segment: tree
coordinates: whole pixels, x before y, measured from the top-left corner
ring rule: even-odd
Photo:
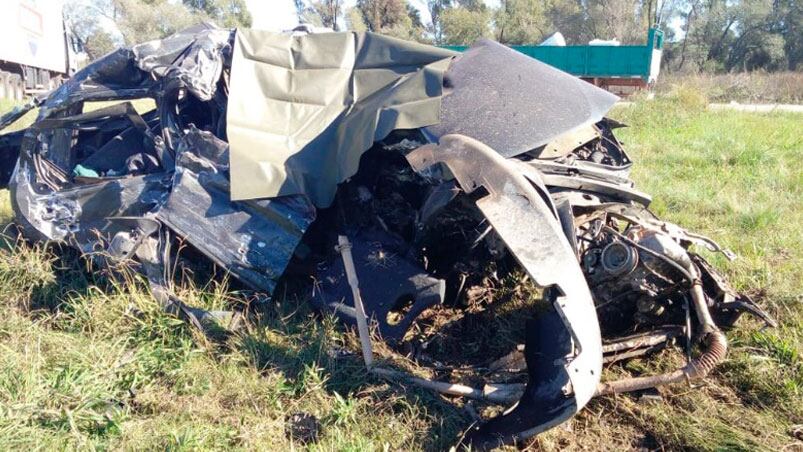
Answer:
[[[406,3],[404,0],[357,0],[356,6],[362,14],[363,20],[369,31],[380,32],[384,30],[389,30],[399,25],[402,25],[406,18],[409,19],[407,14]]]
[[[455,0],[458,6],[474,12],[486,11],[487,7],[483,0]]]
[[[586,4],[586,11],[588,31],[592,37],[602,39],[616,39],[623,43],[642,43],[648,27],[650,12],[646,11],[648,4],[638,0],[588,0]]]
[[[104,27],[104,22],[113,25],[116,15],[114,5],[111,0],[76,1],[72,0],[65,4],[64,11],[65,19],[69,25],[73,34],[92,61],[115,49],[123,43],[121,36],[112,33],[111,27]]]
[[[502,0],[500,6],[495,15],[496,33],[496,40],[505,44],[536,44],[541,41],[552,28],[546,15],[545,1],[537,0]]]
[[[676,44],[678,48],[676,70],[716,71],[728,71],[762,69],[771,70],[796,67],[794,43],[802,40],[800,29],[800,6],[796,0],[692,0],[687,4],[687,9],[679,12],[685,34],[681,42]]]
[[[90,59],[96,59],[117,47],[124,45],[130,45],[167,36],[209,18],[203,11],[188,8],[185,4],[166,0],[71,0],[65,6],[64,13],[75,35],[86,50]]]
[[[760,68],[774,70],[785,66],[784,39],[773,31],[778,20],[774,0],[743,0],[732,6],[738,26],[732,39],[728,44],[726,59],[725,52],[720,52],[725,69],[729,71],[738,68],[749,70]]]
[[[204,13],[191,10],[181,3],[175,3],[165,0],[156,0],[151,3],[135,0],[113,0],[118,13],[116,24],[126,44],[130,45],[167,36],[200,22],[209,19]]]
[[[432,42],[426,35],[426,30],[422,22],[419,11],[413,7],[405,0],[357,0],[356,6],[348,12],[346,20],[350,28],[354,29],[363,28],[368,31],[380,33],[403,39],[425,42]]]
[[[369,30],[363,19],[363,16],[360,10],[355,6],[347,9],[345,16],[345,21],[347,29],[359,32],[363,32]]]
[[[443,10],[440,17],[443,34],[443,42],[450,45],[467,45],[471,44],[477,40],[491,35],[490,24],[491,13],[486,9],[478,11],[473,11],[463,7],[456,7]]]
[[[298,23],[304,23],[305,16],[305,12],[307,7],[304,0],[293,0],[296,12],[297,18]]]
[[[343,14],[343,0],[294,0],[297,15],[300,23],[310,23],[314,25],[329,28],[335,31],[339,31],[339,21]]]
[[[339,31],[338,21],[343,11],[343,0],[313,0],[311,3],[313,8],[321,19],[323,26],[330,28],[335,31]]]
[[[803,65],[803,2],[800,0],[780,0],[776,2],[776,15],[775,32],[784,38],[784,50],[787,60],[787,68],[790,70],[800,70]]]
[[[83,49],[91,60],[97,59],[114,50],[119,46],[110,33],[102,31],[97,31],[86,37],[82,44]]]
[[[547,34],[559,32],[570,42],[580,44],[588,41],[588,32],[586,28],[586,14],[581,1],[577,0],[551,0],[545,3],[545,13],[547,24],[544,30],[548,29]]]
[[[425,28],[421,18],[420,11],[416,7],[412,5],[408,2],[405,2],[406,11],[409,18],[410,18],[412,27],[419,29],[423,29]]]
[[[196,12],[201,12],[217,24],[221,26],[230,28],[239,27],[250,27],[252,23],[252,17],[248,9],[243,0],[183,0],[184,5]]]
[[[685,19],[683,27],[684,36],[679,52],[679,60],[677,70],[682,70],[686,60],[686,51],[688,46],[691,27],[697,17],[696,10],[698,6],[698,2],[693,0],[689,11],[685,13]]]
[[[443,33],[441,21],[441,13],[452,6],[451,0],[427,0],[427,7],[430,14],[431,20],[429,31],[432,35],[436,44],[443,44]]]

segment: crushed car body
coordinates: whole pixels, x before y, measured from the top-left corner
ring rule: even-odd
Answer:
[[[431,355],[448,331],[460,331],[477,312],[493,314],[494,300],[474,296],[487,282],[498,283],[510,275],[530,279],[537,297],[514,314],[525,320],[509,338],[488,330],[486,336],[506,343],[508,350],[484,352],[468,366],[487,376],[502,368],[515,376],[495,392],[449,383],[412,379],[444,392],[514,405],[508,411],[468,430],[462,442],[480,450],[523,440],[568,420],[595,396],[636,390],[703,377],[724,358],[728,345],[721,328],[731,326],[744,311],[772,322],[747,296],[737,293],[695,249],[702,248],[734,257],[711,240],[660,220],[648,210],[651,196],[636,189],[628,174],[633,164],[613,132],[622,125],[604,116],[617,100],[616,96],[492,41],[480,41],[463,54],[368,33],[282,34],[199,25],[167,38],[115,51],[88,65],[60,88],[27,106],[39,108],[37,121],[27,129],[0,137],[0,174],[10,191],[16,221],[27,239],[66,242],[103,266],[134,261],[165,308],[199,326],[226,318],[226,313],[204,311],[185,304],[172,292],[168,270],[176,253],[175,240],[185,242],[248,288],[270,295],[288,277],[303,280],[311,304],[351,325],[366,316],[380,338],[423,365],[436,361]],[[644,355],[676,342],[686,348],[688,364],[672,373],[601,382],[603,363]],[[456,314],[440,325],[427,319],[444,308]],[[155,108],[139,113],[133,102],[150,98]],[[24,112],[22,108],[0,120],[3,128]],[[87,109],[90,102],[106,102],[99,108]]]

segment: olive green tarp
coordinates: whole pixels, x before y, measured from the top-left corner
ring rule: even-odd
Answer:
[[[319,208],[331,205],[338,184],[356,173],[361,155],[376,141],[385,138],[392,130],[424,127],[439,122],[443,75],[455,53],[434,47],[370,33],[343,32],[294,36],[258,30],[237,31],[233,55],[227,115],[227,132],[230,150],[231,198],[237,200],[304,194]]]

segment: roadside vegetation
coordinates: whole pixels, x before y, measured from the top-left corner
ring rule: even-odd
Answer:
[[[713,73],[682,74],[664,71],[659,78],[655,89],[658,94],[669,95],[681,88],[704,94],[709,102],[716,103],[727,103],[731,102],[746,103],[760,103],[803,104],[803,72],[774,72],[754,71],[752,72],[711,74]]]
[[[286,450],[292,446],[314,450],[440,450],[449,447],[473,418],[462,402],[373,378],[363,371],[355,337],[330,319],[317,317],[303,301],[280,292],[243,334],[211,342],[180,321],[162,313],[141,282],[132,275],[124,285],[91,270],[72,254],[19,241],[10,226],[0,256],[0,449],[171,449]],[[611,115],[631,126],[618,132],[635,163],[633,175],[640,188],[654,196],[653,210],[661,217],[712,237],[741,256],[732,262],[707,254],[739,290],[748,292],[781,323],[777,329],[766,329],[758,322],[745,316],[728,335],[732,348],[727,362],[697,388],[680,385],[660,389],[660,398],[623,395],[595,400],[573,420],[533,440],[533,450],[693,449],[698,450],[800,450],[803,446],[803,189],[801,115],[776,113],[763,115],[727,111],[707,112],[707,98],[694,88],[677,88],[650,101],[637,98],[631,107],[617,107]],[[224,281],[184,285],[181,296],[204,308],[250,302],[250,294],[230,290]],[[656,357],[609,367],[607,376],[666,369],[679,365],[681,354],[669,350]],[[305,446],[286,435],[287,419],[296,413],[310,413],[320,421],[318,440]],[[2,192],[0,220],[9,225],[12,216],[7,191]]]

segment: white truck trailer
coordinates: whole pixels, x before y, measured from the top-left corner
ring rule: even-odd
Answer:
[[[62,14],[64,0],[0,0],[0,97],[20,100],[27,94],[47,91],[60,85],[63,79],[68,78],[75,70],[76,43],[64,21]]]

